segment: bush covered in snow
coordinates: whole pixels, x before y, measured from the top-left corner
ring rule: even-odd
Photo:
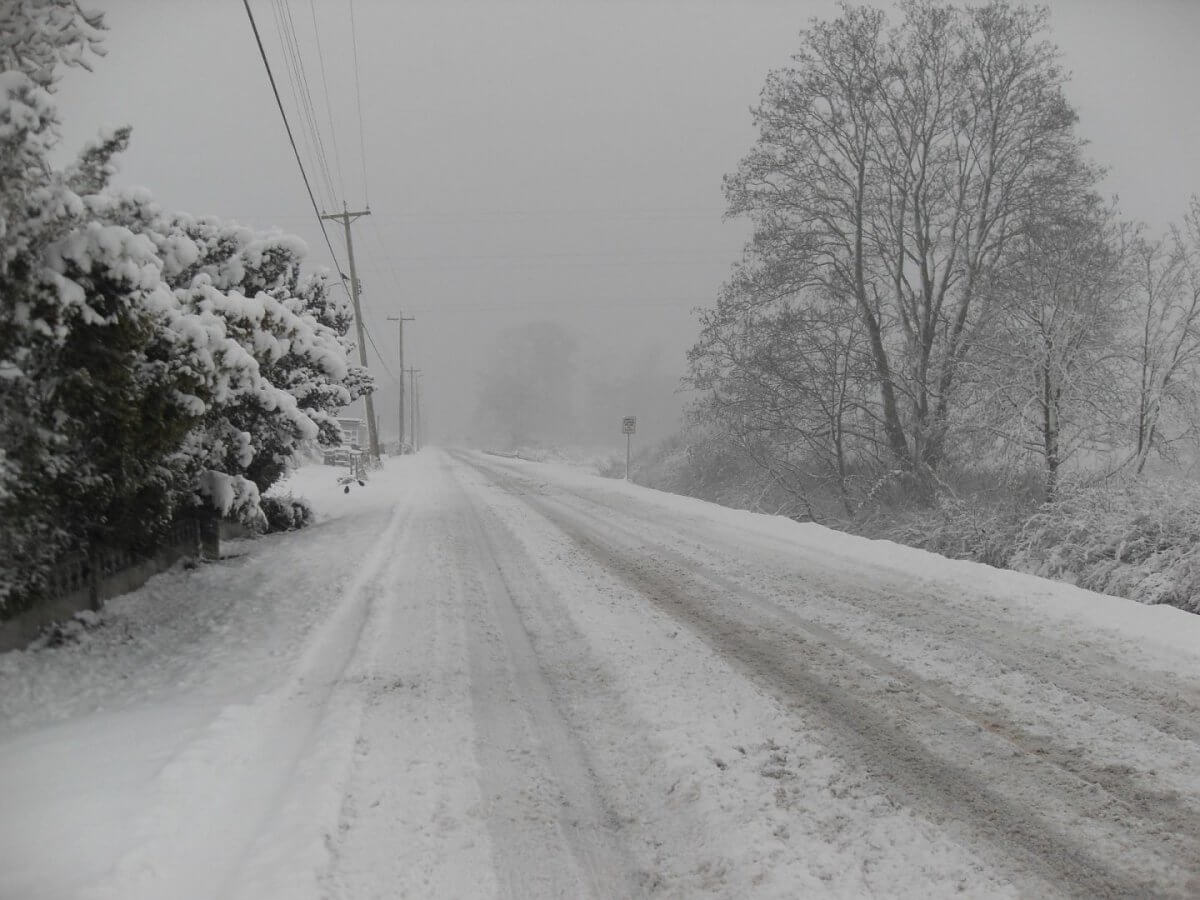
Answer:
[[[1130,481],[1065,486],[1058,500],[1040,504],[984,494],[957,496],[942,494],[930,508],[899,510],[852,524],[851,529],[957,558],[969,559],[1071,583],[1085,588],[1152,604],[1166,604],[1200,613],[1200,489],[1181,482],[1149,483],[1135,479]]]
[[[967,499],[939,496],[932,508],[910,511],[906,514],[889,519],[882,517],[886,524],[856,529],[879,534],[899,543],[918,547],[953,558],[972,560],[1003,568],[1009,566],[1021,524],[1021,514],[1010,505],[992,505],[972,497]]]
[[[657,489],[699,498],[731,507],[807,520],[814,519],[813,495],[809,492],[790,490],[768,471],[725,441],[701,428],[694,428],[667,439],[656,446],[636,454],[631,465],[633,481]],[[610,477],[624,477],[624,458],[613,458],[609,465]]]
[[[1193,485],[1136,483],[1114,487],[1101,486],[1085,490],[1042,507],[1024,522],[1016,537],[1010,562],[1012,568],[1077,584],[1082,587],[1153,604],[1168,604],[1200,614],[1200,490]]]
[[[165,213],[145,191],[112,188],[115,157],[128,145],[129,129],[105,132],[63,170],[50,162],[60,138],[53,96],[58,66],[87,64],[89,53],[100,53],[101,17],[82,12],[73,0],[18,0],[0,8],[0,249],[0,503],[0,617],[36,597],[49,568],[64,551],[103,545],[150,551],[178,516],[200,508],[262,524],[261,495],[285,473],[307,443],[338,440],[335,414],[370,386],[369,375],[348,363],[348,304],[332,299],[325,274],[301,275],[304,243],[278,233],[260,233],[217,219]]]
[[[264,496],[261,501],[261,507],[265,517],[267,532],[278,532],[295,530],[310,525],[314,518],[314,512],[307,500],[295,498],[290,494]]]

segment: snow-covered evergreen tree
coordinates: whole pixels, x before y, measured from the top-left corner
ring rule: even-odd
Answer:
[[[304,442],[332,436],[332,415],[370,386],[369,375],[348,363],[348,313],[331,297],[325,275],[301,276],[305,245],[295,237],[263,233],[217,220],[164,214],[146,190],[112,188],[113,159],[129,142],[128,128],[103,134],[68,167],[57,171],[48,160],[59,139],[53,93],[56,66],[86,63],[87,52],[98,52],[102,22],[67,0],[23,0],[0,11],[0,382],[0,615],[35,596],[52,561],[67,549],[114,545],[149,550],[182,509],[204,506],[249,520],[261,519],[259,496],[291,466]]]

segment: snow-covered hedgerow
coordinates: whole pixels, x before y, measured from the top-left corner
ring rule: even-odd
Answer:
[[[298,238],[160,210],[147,191],[112,188],[115,157],[128,145],[129,129],[106,131],[63,170],[54,168],[50,157],[59,140],[53,94],[57,65],[86,63],[87,52],[98,52],[102,21],[70,0],[17,0],[0,11],[0,422],[0,618],[35,599],[54,560],[65,551],[104,545],[149,551],[181,512],[202,508],[262,524],[261,495],[290,468],[304,446],[320,439],[336,440],[336,412],[371,386],[368,375],[348,363],[350,313],[330,295],[324,274],[301,276],[305,247]]]
[[[1156,483],[1137,480],[1097,484],[1066,485],[1059,499],[1046,504],[1020,498],[1019,492],[940,494],[932,505],[877,512],[873,518],[850,523],[851,530],[949,556],[1030,573],[1150,604],[1165,604],[1200,613],[1200,490],[1181,480]]]
[[[976,497],[962,498],[939,495],[932,507],[908,510],[897,516],[893,524],[882,529],[883,535],[900,543],[932,551],[952,558],[972,560],[1003,568],[1009,567],[1022,521],[1022,513],[1011,504],[1002,505],[981,500]]]
[[[1083,490],[1070,497],[1044,506],[1025,521],[1015,540],[1009,567],[1073,583],[1083,587],[1152,604],[1168,604],[1200,614],[1200,489],[1190,485],[1137,483],[1110,488],[1102,487]]]

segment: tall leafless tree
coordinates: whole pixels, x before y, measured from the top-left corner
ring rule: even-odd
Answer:
[[[802,492],[819,485],[832,487],[847,515],[855,512],[851,481],[870,467],[861,450],[874,447],[879,438],[872,405],[864,401],[870,383],[869,360],[860,320],[836,303],[809,302],[800,307],[786,299],[765,305],[754,293],[756,279],[777,287],[779,275],[744,271],[728,285],[717,307],[703,314],[701,338],[691,352],[693,387],[705,392],[705,415],[778,481]]]
[[[1089,189],[1097,174],[1083,162],[1056,48],[1044,39],[1045,13],[996,0],[982,7],[966,9],[928,2],[904,3],[894,28],[878,9],[846,7],[839,18],[816,23],[804,33],[792,67],[770,73],[754,116],[760,134],[756,145],[725,182],[730,214],[750,216],[757,229],[748,254],[763,259],[786,254],[788,265],[763,267],[786,272],[798,303],[812,297],[830,298],[858,317],[871,361],[881,433],[890,457],[922,486],[945,458],[960,372],[996,299],[987,289],[1015,237],[1023,233],[1040,208],[1063,194]]]
[[[1194,428],[1197,402],[1195,383],[1200,371],[1200,198],[1193,198],[1183,225],[1174,228],[1165,240],[1143,242],[1135,256],[1131,315],[1134,351],[1132,357],[1136,398],[1133,462],[1135,473],[1142,473],[1153,450],[1169,447],[1173,438]],[[1167,422],[1175,425],[1173,436],[1163,433]]]
[[[980,345],[981,370],[992,402],[985,405],[984,428],[1023,456],[1031,453],[1040,460],[1046,500],[1055,498],[1061,466],[1085,447],[1104,452],[1118,440],[1122,410],[1119,340],[1125,305],[1128,236],[1115,211],[1095,198],[1083,198],[1065,208],[1052,210],[1013,241],[1007,264],[990,287],[996,293],[1002,311]]]

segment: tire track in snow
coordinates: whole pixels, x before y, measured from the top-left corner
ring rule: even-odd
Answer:
[[[832,748],[889,783],[898,800],[937,819],[947,812],[1005,855],[1017,850],[1020,866],[1012,872],[1019,879],[1036,872],[1046,883],[1082,897],[1138,897],[1171,896],[1170,878],[1147,877],[1153,859],[1143,860],[1141,873],[1120,872],[1084,842],[1054,832],[1035,805],[1048,800],[1038,774],[1018,773],[998,790],[992,783],[1000,773],[975,774],[972,770],[977,759],[1003,763],[996,748],[955,722],[947,722],[944,709],[931,716],[908,691],[863,683],[873,680],[849,669],[856,657],[842,657],[818,639],[785,634],[772,638],[766,636],[781,623],[764,620],[753,623],[716,612],[724,597],[694,580],[656,570],[595,539],[594,534],[539,510],[601,564],[691,630],[809,721],[823,720],[839,739]],[[965,765],[931,752],[919,736],[932,732],[940,742],[972,748],[956,756],[972,762]],[[888,704],[899,712],[891,717],[862,700],[881,689],[889,693]],[[1099,801],[1087,818],[1108,819]],[[1115,853],[1120,855],[1119,834],[1106,835]],[[1067,788],[1074,794],[1087,790],[1083,784]],[[1004,788],[1017,787],[1015,803]],[[1020,753],[1021,760],[1030,762],[1030,754]],[[1091,799],[1079,794],[1074,802]]]
[[[447,524],[455,519],[444,503],[445,484],[435,469],[410,499],[413,515],[387,573],[389,597],[385,613],[375,625],[373,651],[354,669],[365,699],[337,824],[330,837],[330,863],[319,879],[322,899],[333,900],[495,896],[496,884],[491,865],[491,843],[481,817],[474,758],[475,728],[470,713],[463,576],[460,539]]]
[[[227,706],[165,765],[156,778],[158,799],[134,828],[133,848],[118,860],[109,876],[83,893],[83,897],[124,899],[199,898],[272,895],[248,888],[270,874],[290,871],[279,866],[279,853],[298,850],[307,856],[296,873],[301,879],[317,865],[324,846],[319,831],[273,835],[279,814],[295,801],[295,782],[308,783],[304,769],[322,744],[322,725],[338,712],[330,707],[340,680],[358,649],[380,589],[376,581],[387,560],[389,549],[411,513],[397,504],[389,522],[363,558],[360,569],[333,612],[314,634],[284,684],[264,691],[252,703]],[[301,825],[290,815],[289,825]]]
[[[936,586],[896,572],[873,569],[868,560],[846,559],[854,570],[839,570],[835,579],[816,567],[802,572],[796,567],[804,560],[802,538],[787,540],[766,531],[755,531],[754,538],[779,548],[773,557],[756,548],[738,544],[739,557],[726,550],[722,561],[746,582],[758,582],[762,573],[755,568],[778,566],[781,558],[789,559],[788,592],[820,593],[820,600],[848,608],[861,618],[881,619],[894,628],[904,628],[903,622],[914,621],[921,630],[909,627],[906,632],[939,642],[960,643],[967,639],[973,648],[1005,667],[1021,669],[1073,696],[1083,697],[1119,715],[1149,726],[1168,736],[1200,745],[1200,687],[1181,681],[1170,671],[1156,671],[1152,675],[1095,646],[1064,646],[1061,634],[1049,635],[990,614],[986,606],[957,603]],[[612,502],[612,495],[556,484],[555,501],[568,504],[578,512],[592,515],[603,524],[612,524],[611,516],[625,516],[626,528],[638,528],[646,538],[646,522],[631,518]],[[694,527],[687,518],[672,523],[674,533],[692,544],[681,554],[682,539],[670,549],[695,565],[711,558],[712,535]],[[504,463],[488,460],[497,466],[492,476],[508,480],[522,492],[542,493],[527,473],[497,468]],[[1077,669],[1105,673],[1102,680],[1080,677]],[[1067,652],[1072,658],[1069,665],[1062,660]],[[1014,646],[1030,652],[1014,653]]]
[[[726,576],[696,565],[696,561],[660,544],[646,544],[642,535],[579,509],[571,509],[599,529],[619,533],[626,542],[641,543],[656,559],[669,561],[669,577],[683,579],[699,577],[730,596],[754,602],[823,645],[841,652],[848,660],[861,660],[889,679],[888,692],[915,691],[937,702],[940,706],[976,723],[980,727],[1009,741],[1018,752],[1037,755],[1044,763],[1055,766],[1088,784],[1099,785],[1123,805],[1127,815],[1149,824],[1151,831],[1182,835],[1200,835],[1200,810],[1177,793],[1148,789],[1133,781],[1137,771],[1129,767],[1094,764],[1081,756],[1078,748],[1066,746],[979,705],[941,682],[914,673],[878,652],[853,641],[779,603],[748,588]],[[1192,851],[1200,861],[1200,847]],[[1080,689],[1078,697],[1088,693]]]
[[[841,752],[888,781],[902,800],[936,818],[947,814],[968,824],[975,837],[1015,862],[1019,879],[1034,874],[1045,884],[1078,896],[1185,896],[1196,889],[1197,851],[1189,811],[1161,811],[1110,778],[1105,787],[1117,795],[1095,796],[1088,780],[1068,771],[1054,773],[1036,751],[1020,747],[1006,760],[1003,744],[1015,745],[1010,735],[1002,739],[935,695],[932,710],[919,684],[892,691],[861,665],[881,662],[877,654],[867,653],[819,626],[802,635],[795,632],[800,623],[758,613],[742,605],[738,620],[726,614],[730,593],[748,596],[740,586],[659,564],[652,557],[668,548],[646,546],[645,539],[609,522],[579,520],[580,509],[565,510],[525,482],[509,478],[508,484],[529,506],[552,522],[603,566],[688,627],[784,701],[831,726]],[[1060,821],[1073,817],[1105,846],[1098,850],[1055,829],[1037,806],[1057,803]],[[966,764],[931,753],[918,736],[933,731],[941,744],[957,746]],[[1132,835],[1125,819],[1147,826],[1140,843],[1151,843],[1155,852],[1125,844]],[[471,460],[463,460],[493,480],[503,482],[504,476]],[[625,534],[618,540],[598,537],[596,525]],[[986,759],[990,771],[976,773],[977,764]],[[898,675],[890,663],[883,670],[890,678]]]
[[[606,803],[586,753],[561,710],[520,607],[533,601],[544,612],[547,608],[546,589],[535,576],[516,571],[513,560],[524,560],[523,551],[495,518],[472,502],[466,490],[458,483],[464,533],[469,534],[471,557],[475,562],[468,630],[471,645],[471,694],[477,730],[477,749],[497,873],[509,897],[631,897],[641,895],[634,864],[619,835],[620,820]]]
[[[673,530],[697,544],[669,546],[657,541],[653,527],[584,492],[566,491],[554,494],[554,501],[595,522],[599,527],[617,530],[632,540],[651,541],[657,553],[677,562],[684,569],[701,567],[711,581],[767,605],[825,639],[847,641],[839,632],[851,630],[854,637],[847,646],[859,654],[870,653],[861,636],[873,629],[885,649],[894,641],[922,647],[933,657],[944,647],[965,646],[1001,672],[1015,670],[1061,692],[1068,703],[1080,701],[1136,723],[1139,737],[1147,726],[1175,744],[1176,753],[1200,753],[1200,690],[1176,679],[1170,671],[1150,677],[1107,652],[1044,638],[1040,631],[1021,628],[967,605],[946,605],[945,598],[933,593],[931,601],[921,599],[937,586],[913,583],[911,596],[870,583],[861,571],[839,571],[836,582],[816,567],[802,574],[791,571],[785,576],[786,588],[763,577],[763,569],[780,566],[779,560],[755,554],[749,548],[742,558],[719,552],[725,576],[712,572],[713,551],[702,544],[712,539],[681,522]],[[994,710],[971,707],[985,726],[1038,746],[1038,752],[1100,784],[1122,785],[1138,805],[1180,807],[1179,793],[1140,787],[1131,782],[1126,766],[1095,764],[1080,759],[1076,747],[1053,747],[1044,737],[997,722]],[[810,598],[804,606],[818,615],[835,606],[848,612],[819,623],[772,597],[790,597],[799,592]],[[514,472],[493,473],[521,492],[542,493],[538,487]],[[763,535],[791,558],[803,552],[801,544]],[[901,669],[932,690],[938,683]],[[948,693],[943,701],[969,703],[960,693]],[[614,523],[612,516],[623,517],[624,525]],[[885,659],[877,652],[872,654],[877,661]]]

